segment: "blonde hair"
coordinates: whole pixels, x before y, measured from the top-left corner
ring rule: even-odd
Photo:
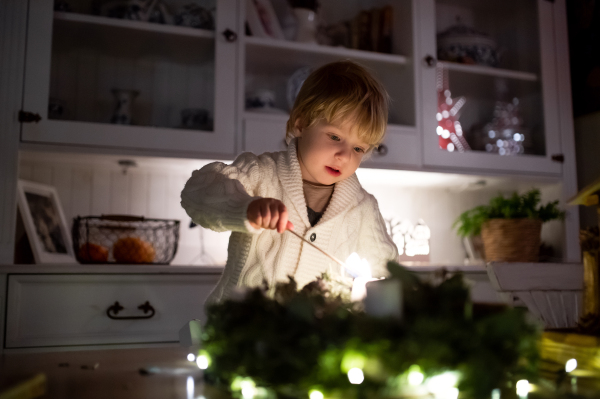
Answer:
[[[323,118],[328,123],[332,123],[352,117],[354,125],[359,138],[369,144],[371,150],[379,145],[383,140],[385,134],[388,117],[389,96],[382,84],[362,66],[352,61],[340,61],[327,64],[319,68],[310,74],[303,84],[296,99],[286,127],[286,141],[288,142],[295,137],[295,122],[299,119],[303,128],[310,128]]]

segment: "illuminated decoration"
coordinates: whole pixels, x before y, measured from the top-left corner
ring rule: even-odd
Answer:
[[[324,396],[322,392],[318,390],[311,390],[309,393],[309,399],[324,399]]]
[[[353,368],[348,371],[347,375],[349,380],[351,384],[361,384],[364,380],[364,375],[363,371],[359,368]]]
[[[424,375],[421,371],[420,367],[418,365],[414,365],[409,368],[408,372],[408,376],[407,376],[409,384],[413,386],[417,386],[422,384],[424,380]]]
[[[457,399],[459,391],[456,387],[458,383],[459,379],[459,374],[456,372],[444,372],[444,373],[430,377],[425,382],[427,389],[433,394],[436,399]]]
[[[198,356],[196,358],[196,362],[199,368],[203,370],[207,369],[209,367],[211,360],[207,352],[203,350],[202,350]]]
[[[576,369],[578,364],[576,359],[571,359],[566,362],[565,369],[566,372],[569,373],[575,370]]]
[[[190,353],[187,356],[188,361],[192,362],[195,361],[196,358],[194,354]]]
[[[207,384],[220,381],[214,388],[223,391],[223,397],[252,398],[286,397],[292,399],[323,399],[327,397],[362,398],[389,397],[426,397],[432,399],[489,398],[493,389],[503,386],[526,376],[523,370],[533,370],[537,358],[537,327],[527,322],[525,309],[508,307],[493,315],[471,311],[468,287],[459,273],[435,282],[421,280],[416,274],[391,261],[388,265],[389,278],[368,283],[367,287],[396,282],[402,287],[402,318],[373,316],[359,305],[332,293],[324,277],[300,288],[292,277],[288,283],[279,282],[272,291],[266,286],[253,288],[242,300],[226,300],[209,307],[201,345],[210,355],[212,363],[203,375]],[[511,328],[494,331],[494,340],[485,339],[496,325],[510,324]],[[503,347],[510,348],[497,355],[498,343]],[[497,371],[488,375],[481,365]],[[407,354],[414,360],[406,364]],[[298,337],[316,337],[305,340]],[[368,291],[366,301],[372,294]]]
[[[439,147],[450,152],[465,152],[471,149],[464,137],[462,127],[459,121],[460,111],[466,102],[465,97],[452,98],[449,87],[448,70],[438,63],[436,71],[436,86],[438,94],[438,111],[436,114],[436,119],[438,123],[436,130],[439,140]]]
[[[522,126],[523,121],[519,112],[519,98],[513,98],[511,102],[503,101],[497,101],[495,106],[493,120],[484,126],[482,137],[483,144],[486,151],[492,153],[496,153],[500,155],[516,155],[524,153],[526,147],[530,146],[531,142],[531,138],[528,129]]]
[[[530,390],[530,385],[528,381],[529,380],[519,380],[516,384],[516,392],[520,399],[521,398],[527,398]]]
[[[495,388],[497,389],[492,390],[491,397],[491,399],[501,399],[501,392],[499,388]]]
[[[400,220],[395,218],[385,219],[388,232],[398,249],[401,261],[405,260],[416,261],[429,261],[431,230],[422,219],[418,219],[416,226],[409,220]]]
[[[241,392],[241,394],[244,399],[248,399],[252,398],[257,395],[258,391],[255,382],[250,378],[235,377],[231,384],[231,390],[235,392],[236,391]]]

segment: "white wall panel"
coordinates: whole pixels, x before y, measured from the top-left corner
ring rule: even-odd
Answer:
[[[129,214],[139,216],[148,214],[148,177],[146,173],[136,170],[134,171],[129,171],[130,179],[129,196],[130,194],[129,209]]]
[[[111,191],[109,208],[111,214],[123,215],[128,214],[129,202],[129,186],[130,182],[129,175],[122,172],[112,170],[114,171],[110,171],[110,185]]]
[[[92,193],[92,167],[83,167],[79,166],[74,168],[72,174],[71,207],[72,211],[71,215],[65,215],[66,218],[70,220],[76,216],[84,216],[91,215]]]
[[[110,174],[109,170],[102,168],[94,168],[92,174],[92,180],[91,213],[94,215],[108,214],[110,207],[110,200],[112,193]]]

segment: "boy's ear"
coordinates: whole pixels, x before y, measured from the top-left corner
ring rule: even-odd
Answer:
[[[294,123],[294,130],[293,132],[295,137],[300,137],[302,133],[302,126],[303,126],[302,122],[300,118],[297,118]]]

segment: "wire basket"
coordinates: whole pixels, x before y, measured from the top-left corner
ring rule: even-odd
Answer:
[[[539,262],[539,257],[542,221],[538,220],[524,218],[522,219],[491,219],[484,223],[481,233],[484,245],[486,262]]]
[[[100,216],[75,217],[72,230],[74,251],[78,262],[86,264],[104,264],[108,263],[129,264],[169,264],[177,252],[180,222],[176,220],[156,219],[147,219],[143,217],[120,215],[104,215]]]

